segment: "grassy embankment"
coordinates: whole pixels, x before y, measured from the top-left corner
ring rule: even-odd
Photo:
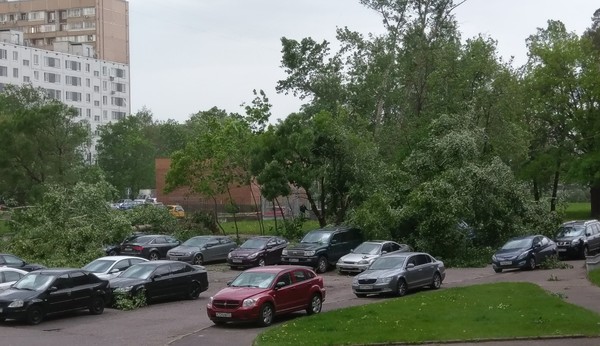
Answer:
[[[420,343],[432,341],[503,339],[553,337],[568,335],[600,336],[600,315],[578,306],[573,305],[531,283],[497,283],[415,293],[398,299],[389,299],[376,303],[332,311],[309,317],[291,320],[266,331],[257,337],[254,344],[258,346],[277,345],[333,345],[412,343]]]

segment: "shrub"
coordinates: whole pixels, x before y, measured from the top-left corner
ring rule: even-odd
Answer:
[[[116,293],[114,296],[115,300],[114,307],[118,309],[127,311],[137,309],[146,306],[147,304],[146,296],[143,294],[137,294],[133,296],[126,294]]]
[[[555,255],[547,257],[544,261],[543,260],[540,264],[540,268],[545,269],[569,269],[574,267],[570,264],[559,260],[558,256]]]

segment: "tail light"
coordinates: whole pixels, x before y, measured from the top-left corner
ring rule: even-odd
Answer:
[[[139,251],[139,252],[143,251],[144,247],[143,249],[143,246],[132,246],[132,249],[135,251]]]

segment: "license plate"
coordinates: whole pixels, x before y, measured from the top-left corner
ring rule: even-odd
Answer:
[[[127,251],[131,251],[131,247],[125,247],[124,250]]]
[[[216,317],[226,318],[230,318],[231,317],[231,313],[225,312],[216,312]]]
[[[179,260],[179,258],[175,257],[170,257],[170,260],[174,260],[175,261]]]
[[[565,252],[568,250],[566,249],[560,248],[559,247],[558,252]]]
[[[503,265],[510,265],[513,263],[510,261],[501,261],[500,264]]]
[[[292,258],[288,261],[293,262],[299,262],[299,259],[295,258]]]
[[[359,289],[366,290],[368,290],[373,289],[373,285],[359,285]]]
[[[242,260],[238,259],[232,259],[232,262],[235,263],[242,263]]]

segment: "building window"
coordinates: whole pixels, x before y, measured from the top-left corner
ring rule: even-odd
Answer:
[[[78,102],[81,101],[81,93],[77,92],[72,92],[68,91],[64,94],[66,95],[66,100],[69,101],[74,101]],[[81,108],[79,114],[80,116],[81,114]]]
[[[107,81],[103,81],[103,91],[107,91]]]
[[[99,86],[94,86],[94,91],[95,93],[99,93],[100,91],[100,90]]]
[[[87,108],[89,109],[86,109],[86,114],[88,118],[91,118],[91,109]]]
[[[61,101],[61,91],[59,90],[49,89],[45,89],[47,96],[52,99]]]
[[[81,8],[76,8],[72,9],[68,9],[67,12],[67,16],[70,17],[80,17],[82,14]]]
[[[102,103],[103,101],[103,105],[107,105],[107,96],[103,96]]]
[[[50,83],[60,83],[60,77],[62,77],[58,74],[45,72],[44,75],[44,81]],[[36,72],[38,71],[33,71]]]
[[[107,75],[107,68],[108,67],[104,66],[102,68],[102,75],[105,76]]]
[[[86,95],[86,102],[89,103],[91,102],[91,96],[88,92]]]
[[[91,80],[88,78],[86,78],[86,87],[88,87],[88,89],[91,85]]]
[[[108,116],[107,115],[107,110],[103,110],[103,119],[107,120]]]
[[[119,120],[124,119],[126,115],[125,112],[112,111],[112,120]]]
[[[80,77],[70,76],[66,76],[65,81],[67,85],[77,86],[81,86],[81,79]]]
[[[94,117],[94,121],[99,122],[100,120],[100,116],[99,115],[95,115]]]
[[[101,106],[100,105],[100,101],[96,100],[94,102],[94,106],[97,107]]]
[[[69,70],[78,71],[82,70],[81,69],[81,63],[76,61],[69,60],[65,60],[65,68]]]
[[[23,60],[23,66],[29,66],[30,65],[30,61],[28,60]]]
[[[123,83],[112,83],[112,90],[120,92],[124,92],[126,91],[125,84]]]
[[[13,78],[18,78],[19,76],[19,72],[18,68],[13,68]]]
[[[34,78],[35,80],[39,80],[39,71],[34,71]]]
[[[33,58],[34,62],[34,65],[39,65],[39,57],[38,55],[34,55],[33,57],[34,59]]]
[[[4,66],[0,66],[0,76],[8,76],[8,68]]]
[[[60,59],[58,58],[49,57],[45,57],[45,66],[51,67],[60,68],[61,64],[60,63]]]
[[[90,71],[90,65],[91,64],[87,63],[85,65],[85,71],[89,73]]]
[[[26,83],[30,83],[30,77],[28,76],[23,76],[23,82]]]
[[[0,59],[5,60],[7,59],[7,50],[5,49],[0,49]]]
[[[111,104],[117,106],[122,107],[126,106],[126,103],[124,98],[118,97],[112,97],[111,100]]]
[[[96,71],[94,71],[94,76],[97,77],[101,76],[99,75],[99,71],[94,70]]]
[[[13,59],[14,61],[18,61],[18,53],[17,51],[13,51]]]

